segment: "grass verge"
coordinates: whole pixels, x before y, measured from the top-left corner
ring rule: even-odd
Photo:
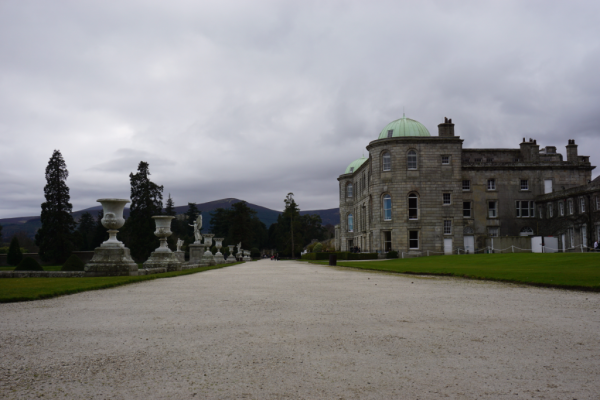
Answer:
[[[537,286],[600,292],[600,253],[582,253],[528,254],[492,254],[470,255],[437,256],[370,262],[337,262],[338,266],[399,273],[451,276],[487,280],[527,284]],[[327,264],[327,262],[314,261],[315,264]]]
[[[188,270],[140,276],[102,277],[80,278],[10,278],[0,279],[0,303],[27,301],[44,299],[87,291],[109,288],[134,283],[155,279],[175,277],[185,275],[231,266],[241,263],[233,263],[207,267],[202,267]]]

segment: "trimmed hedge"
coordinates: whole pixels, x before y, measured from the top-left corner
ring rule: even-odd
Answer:
[[[339,252],[323,252],[319,253],[307,253],[300,257],[304,260],[329,260],[329,255],[333,254],[337,255],[337,260],[371,260],[379,258],[377,253],[361,253]]]
[[[14,270],[15,271],[44,271],[44,270],[40,264],[34,259],[30,257],[25,257]]]
[[[77,255],[72,254],[67,260],[63,266],[62,265],[61,271],[84,271],[85,264],[84,263]]]

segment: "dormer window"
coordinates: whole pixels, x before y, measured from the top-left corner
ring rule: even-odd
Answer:
[[[387,133],[387,138],[392,138],[393,132],[393,130],[388,130]]]
[[[350,167],[350,173],[353,173],[354,171],[354,167]]]

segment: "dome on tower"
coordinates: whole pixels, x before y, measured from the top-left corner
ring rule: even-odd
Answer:
[[[345,174],[352,173],[358,169],[363,163],[367,161],[367,157],[366,159],[364,156],[354,161],[346,168],[345,173]]]
[[[391,122],[380,132],[378,139],[383,139],[393,137],[427,136],[431,136],[429,132],[426,127],[419,122],[405,117],[404,115],[402,118]]]

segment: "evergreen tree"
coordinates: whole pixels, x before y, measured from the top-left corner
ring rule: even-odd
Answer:
[[[295,255],[295,243],[299,243],[301,240],[301,238],[294,238],[299,235],[299,217],[299,208],[295,202],[293,193],[289,193],[284,200],[285,206],[286,204],[283,214],[283,219],[289,221],[290,232],[288,236],[290,240],[291,249],[290,253],[293,258]]]
[[[74,249],[73,238],[73,231],[76,224],[71,214],[72,208],[70,201],[69,189],[65,182],[68,176],[68,171],[64,160],[59,150],[55,150],[49,161],[46,171],[46,179],[47,183],[44,188],[44,192],[46,200],[42,205],[41,220],[42,226],[38,231],[35,238],[36,244],[39,248],[39,254],[42,260],[60,264],[64,263]]]
[[[169,192],[168,198],[166,202],[165,213],[165,215],[176,216],[175,205],[174,207],[174,202],[171,197],[170,193]]]
[[[12,266],[16,266],[22,261],[23,257],[20,247],[19,242],[16,236],[14,236],[11,241],[7,256],[7,263]]]
[[[1,246],[3,242],[2,239],[2,225],[0,225],[0,246]]]
[[[210,213],[210,224],[212,233],[217,237],[227,238],[229,234],[230,227],[231,221],[230,222],[232,211],[231,209],[218,208]]]
[[[81,217],[76,232],[78,236],[80,243],[79,249],[83,251],[89,251],[94,249],[93,244],[96,225],[92,215],[88,212],[85,212]]]
[[[141,161],[136,174],[130,173],[131,193],[131,201],[130,214],[123,228],[123,238],[130,250],[133,258],[138,261],[145,261],[150,255],[159,245],[159,239],[154,235],[155,227],[155,223],[151,216],[162,214],[162,196],[163,186],[159,186],[150,180],[149,164],[145,162]]]

